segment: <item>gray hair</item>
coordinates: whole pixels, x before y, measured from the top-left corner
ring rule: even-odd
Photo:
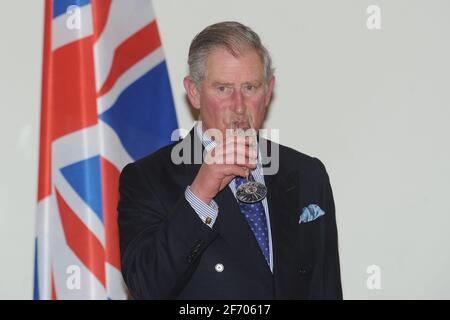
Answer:
[[[274,70],[272,67],[272,61],[269,53],[262,43],[258,35],[250,28],[240,23],[229,21],[214,24],[207,27],[196,36],[191,43],[188,57],[189,73],[193,80],[197,86],[203,81],[206,76],[206,59],[209,53],[220,47],[224,48],[234,56],[237,57],[243,53],[246,49],[254,49],[259,55],[264,66],[264,75],[266,84],[273,76]]]

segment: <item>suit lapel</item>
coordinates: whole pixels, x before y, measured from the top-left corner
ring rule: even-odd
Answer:
[[[197,174],[201,166],[203,159],[203,154],[204,148],[198,136],[195,131],[195,126],[184,139],[179,143],[181,144],[179,149],[181,150],[180,157],[188,161],[187,165],[186,163],[176,166],[178,171],[176,176],[181,180],[179,181],[180,185],[186,187],[187,185],[191,185]],[[183,154],[188,151],[191,152],[187,155]]]

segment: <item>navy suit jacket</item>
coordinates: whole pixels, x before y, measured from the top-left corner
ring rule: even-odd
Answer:
[[[342,295],[334,203],[328,175],[323,164],[318,160],[279,144],[279,170],[277,174],[265,176],[269,209],[273,248],[273,274],[266,262],[254,236],[229,187],[225,188],[214,198],[219,207],[219,214],[212,229],[199,218],[184,196],[186,186],[191,185],[199,169],[199,164],[174,164],[171,160],[171,150],[179,143],[192,150],[197,134],[192,130],[186,139],[163,148],[153,154],[126,166],[121,173],[119,192],[118,218],[120,238],[122,273],[131,295],[136,299],[341,299]],[[302,208],[315,203],[325,211],[324,215],[311,222],[298,224]],[[224,267],[222,273],[215,270],[219,262]]]

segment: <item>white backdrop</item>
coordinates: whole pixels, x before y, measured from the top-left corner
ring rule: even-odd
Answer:
[[[281,128],[280,139],[282,143],[319,158],[324,162],[329,172],[336,202],[344,295],[348,299],[385,299],[400,298],[413,299],[450,298],[450,202],[447,197],[450,187],[450,18],[450,2],[446,0],[420,1],[360,1],[226,0],[153,0],[167,60],[180,127],[190,128],[192,120],[185,98],[182,80],[187,70],[186,61],[188,46],[194,35],[209,24],[223,20],[237,20],[249,25],[260,34],[273,56],[276,69],[277,85],[266,128]],[[32,298],[35,204],[36,198],[42,44],[43,0],[33,1],[9,1],[2,4],[0,24],[0,145],[1,149],[0,184],[0,298]],[[369,5],[378,5],[381,10],[381,30],[368,30],[366,9]],[[367,288],[367,267],[377,264],[381,271],[381,289]]]

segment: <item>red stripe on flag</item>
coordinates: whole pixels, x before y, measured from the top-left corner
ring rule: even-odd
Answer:
[[[56,288],[55,287],[54,274],[52,270],[51,275],[51,299],[53,300],[57,300]]]
[[[92,0],[91,3],[92,7],[93,19],[94,30],[95,38],[98,39],[102,33],[107,22],[109,12],[111,4],[111,0]]]
[[[51,133],[51,139],[54,140],[62,136],[96,124],[97,120],[95,85],[94,63],[92,37],[88,37],[66,45],[54,51],[50,67],[52,72],[49,74],[51,87],[49,91],[50,96],[48,105],[49,119],[48,125]]]
[[[62,223],[67,244],[82,262],[95,276],[105,287],[105,264],[104,266],[105,252],[103,246],[95,236],[85,225],[72,210],[65,201],[57,190],[55,192]]]
[[[116,167],[109,161],[101,156],[101,165],[103,192],[104,223],[105,227],[106,251],[106,261],[119,270],[120,270],[120,250],[117,217],[117,207],[119,195],[118,193],[119,185],[119,179],[120,173]]]
[[[46,0],[45,7],[44,38],[43,58],[42,69],[42,82],[41,105],[40,143],[39,164],[38,200],[38,202],[51,194],[51,141],[51,137],[49,123],[51,123],[50,119],[49,104],[49,99],[51,95],[49,74],[51,74],[50,64],[51,58],[51,43],[53,7],[52,0]]]
[[[121,75],[127,70],[150,53],[160,47],[161,43],[157,26],[155,19],[154,21],[141,29],[125,41],[116,49],[110,72],[105,82],[97,95],[101,96],[110,90]]]

